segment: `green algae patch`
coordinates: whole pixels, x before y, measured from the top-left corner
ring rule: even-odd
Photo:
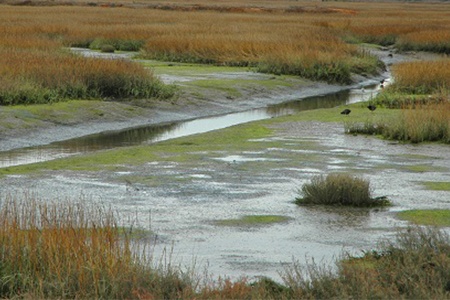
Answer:
[[[269,225],[277,223],[281,223],[289,221],[291,218],[285,216],[277,215],[246,215],[242,217],[235,219],[226,219],[214,221],[215,225],[223,226],[244,227],[260,226],[265,225]]]
[[[275,147],[280,145],[280,141],[255,142],[250,139],[259,138],[264,138],[272,135],[272,130],[266,127],[260,122],[247,123],[249,124],[233,126],[222,130],[189,136],[148,145],[125,147],[97,152],[84,155],[79,155],[50,161],[0,169],[0,175],[32,173],[47,170],[56,170],[91,171],[109,170],[112,171],[127,170],[127,166],[134,166],[156,161],[165,161],[182,162],[197,161],[208,155],[212,151],[240,151],[260,149],[265,149],[268,147]]]
[[[443,210],[438,209],[434,210],[413,210],[403,211],[396,214],[400,219],[408,221],[418,225],[424,225],[450,227],[450,210]]]
[[[421,183],[428,189],[430,190],[441,191],[450,191],[450,182],[440,182],[426,181]]]
[[[442,172],[447,170],[447,168],[439,166],[435,166],[426,164],[421,164],[417,165],[412,165],[404,166],[403,168],[407,170],[407,171],[419,173],[430,172]]]

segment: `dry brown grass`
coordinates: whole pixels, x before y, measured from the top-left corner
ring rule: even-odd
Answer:
[[[0,30],[2,34],[2,48],[20,49],[19,55],[28,49],[55,49],[63,45],[101,48],[105,43],[119,50],[143,50],[142,54],[147,57],[172,60],[257,66],[258,70],[265,72],[293,74],[321,80],[340,82],[349,82],[351,72],[372,73],[376,71],[377,65],[375,60],[355,47],[344,43],[342,39],[356,41],[376,42],[386,44],[397,42],[404,44],[408,41],[416,46],[434,42],[437,50],[445,42],[449,29],[446,4],[368,3],[291,2],[287,1],[251,1],[244,4],[237,1],[224,1],[219,4],[205,1],[191,2],[174,1],[163,4],[154,1],[138,2],[125,1],[100,7],[100,3],[89,3],[79,1],[65,2],[76,6],[55,6],[58,2],[32,1],[23,4],[40,4],[53,6],[2,6],[0,13]]]
[[[413,109],[403,109],[400,115],[396,119],[391,121],[382,134],[388,138],[413,142],[416,143],[427,141],[440,141],[446,143],[450,143],[450,101],[438,104],[420,106]]]
[[[432,61],[410,62],[401,63],[394,66],[392,69],[395,80],[394,84],[390,87],[391,89],[405,93],[416,94],[426,94],[437,93],[446,91],[450,91],[450,59],[441,59]]]
[[[165,265],[154,267],[152,262],[146,258],[146,249],[132,244],[132,230],[121,230],[118,224],[119,217],[109,209],[95,205],[90,205],[82,199],[77,203],[70,201],[59,200],[54,202],[50,200],[43,201],[28,193],[23,195],[2,195],[0,203],[0,298],[56,299],[124,299],[143,293],[156,299],[169,298],[177,298],[183,291],[192,292],[190,284],[181,277],[178,271]]]

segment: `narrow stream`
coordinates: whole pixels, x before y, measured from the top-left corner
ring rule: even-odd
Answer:
[[[379,85],[372,85],[361,89],[353,89],[331,94],[312,97],[257,109],[223,115],[170,123],[131,128],[118,131],[110,131],[69,140],[57,142],[51,144],[0,152],[0,168],[46,161],[78,154],[84,154],[95,151],[120,147],[147,144],[156,142],[224,128],[253,121],[291,114],[301,111],[323,108],[329,108],[369,100],[379,92]]]

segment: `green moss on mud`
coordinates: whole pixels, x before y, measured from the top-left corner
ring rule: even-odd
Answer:
[[[243,125],[235,126],[221,130],[165,141],[151,145],[128,147],[102,151],[90,154],[77,156],[45,162],[0,169],[0,174],[20,174],[36,172],[42,170],[76,170],[80,171],[119,170],[126,170],[127,165],[140,165],[152,161],[162,161],[185,162],[202,159],[205,151],[244,151],[247,149],[255,150],[254,149],[279,146],[279,142],[275,141],[261,142],[252,142],[251,139],[266,137],[272,135],[272,130],[267,128],[260,121]]]
[[[246,227],[255,226],[270,225],[276,223],[280,223],[289,221],[290,219],[289,217],[277,215],[247,215],[240,218],[234,219],[226,219],[214,221],[214,224],[221,226],[227,226]]]
[[[438,226],[449,227],[450,225],[450,210],[444,210],[436,209],[434,210],[411,210],[399,212],[397,216],[401,219],[409,221],[415,224],[422,225]]]
[[[430,190],[443,191],[450,191],[450,182],[442,182],[424,181],[426,182],[422,182],[422,183],[426,188]]]
[[[429,172],[433,172],[434,171],[439,172],[446,171],[447,169],[447,168],[439,166],[435,166],[426,164],[420,164],[418,165],[412,165],[404,166],[403,168],[407,170],[407,171],[419,173]]]

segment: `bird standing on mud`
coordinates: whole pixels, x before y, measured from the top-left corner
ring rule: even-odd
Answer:
[[[351,111],[350,109],[345,109],[340,113],[344,115],[349,115]]]

